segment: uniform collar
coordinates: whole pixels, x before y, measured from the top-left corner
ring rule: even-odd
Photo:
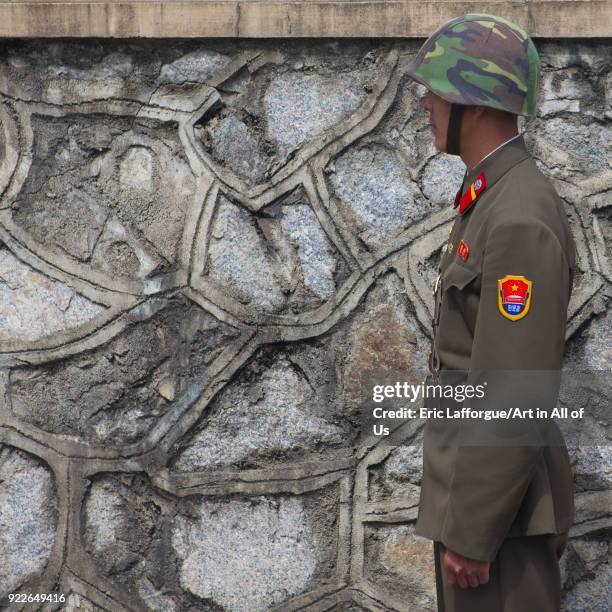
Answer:
[[[512,141],[520,137],[521,135],[522,134],[518,133],[516,134],[499,145],[482,158],[479,163],[480,164],[487,158],[497,151],[499,149],[507,144]]]
[[[488,154],[473,168],[465,173],[463,183],[455,198],[455,206],[460,205],[460,214],[464,214],[468,210],[476,203],[480,194],[494,185],[507,171],[520,162],[530,157],[525,145],[523,133],[510,139]]]

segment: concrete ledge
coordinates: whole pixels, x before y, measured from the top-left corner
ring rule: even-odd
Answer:
[[[492,13],[507,17],[525,27],[533,37],[612,37],[612,0],[531,0],[517,2],[448,0],[444,1],[393,0],[389,1],[319,0],[312,1],[230,0],[101,1],[71,0],[52,2],[45,0],[10,2],[0,1],[0,37],[111,37],[115,38],[142,37],[150,38],[191,37],[267,38],[284,37],[380,37],[419,38],[429,36],[441,23],[458,15],[469,12]]]

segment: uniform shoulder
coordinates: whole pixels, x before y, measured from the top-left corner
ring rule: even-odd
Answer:
[[[518,223],[522,225],[531,223],[546,226],[555,234],[564,248],[570,248],[572,240],[568,217],[562,200],[550,180],[537,166],[532,158],[527,158],[518,163],[504,174],[496,184],[498,195],[490,208],[488,218],[488,228],[489,232],[502,225],[506,226]]]
[[[514,213],[529,216],[543,216],[555,212],[562,202],[551,181],[537,166],[532,158],[526,158],[508,170],[499,180],[500,185],[507,198],[511,192],[512,206],[504,206],[504,211],[498,211],[501,215],[503,212]]]

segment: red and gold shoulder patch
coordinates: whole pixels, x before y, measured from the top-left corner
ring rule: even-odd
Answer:
[[[506,318],[513,321],[521,319],[528,313],[531,302],[533,281],[527,279],[523,276],[508,275],[498,280],[498,304],[500,313]]]
[[[469,250],[467,243],[462,239],[459,244],[457,251],[457,255],[465,262],[468,258]]]

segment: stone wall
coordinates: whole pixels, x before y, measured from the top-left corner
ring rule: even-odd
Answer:
[[[401,68],[419,47],[419,41],[376,40],[184,41],[5,41],[0,56],[0,426],[0,592],[64,593],[65,603],[29,605],[28,610],[133,611],[381,610],[434,611],[435,594],[430,543],[413,535],[420,484],[420,421],[401,432],[406,445],[359,444],[359,410],[365,377],[379,368],[414,373],[425,365],[432,305],[430,285],[455,212],[450,204],[464,172],[459,158],[436,153],[420,99],[425,89],[402,76]],[[524,127],[530,151],[563,197],[578,247],[578,272],[568,315],[566,366],[610,370],[612,320],[609,302],[612,281],[611,50],[609,41],[537,41],[543,66],[540,115]],[[609,402],[606,398],[588,425],[596,443],[571,449],[576,479],[576,522],[563,564],[565,611],[605,610],[610,600],[612,507]]]

